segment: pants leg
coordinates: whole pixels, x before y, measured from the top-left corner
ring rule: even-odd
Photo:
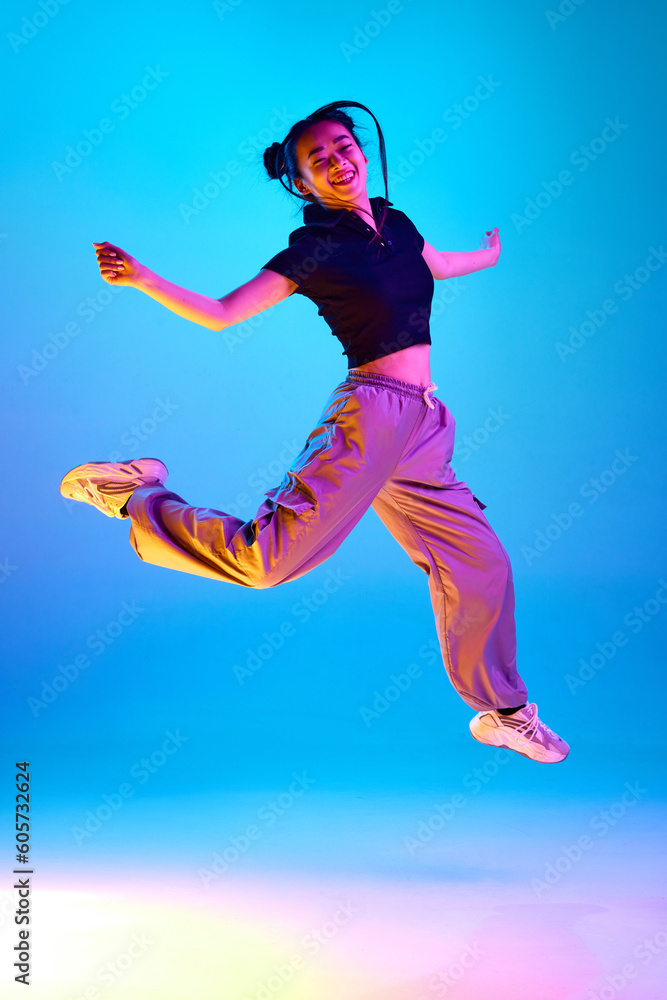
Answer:
[[[445,405],[434,397],[435,410],[426,409],[394,471],[375,496],[372,507],[415,564],[427,573],[433,610],[445,668],[452,683],[463,700],[477,711],[491,708],[514,707],[527,701],[527,690],[516,669],[516,643],[513,578],[509,557],[481,510],[483,506],[464,483],[457,480],[449,463],[453,454],[455,421]]]
[[[135,490],[126,506],[132,522],[130,541],[140,558],[148,563],[254,588],[266,588],[296,579],[329,558],[355,526],[397,464],[425,404],[423,400],[346,380],[334,390],[316,426],[279,486],[268,491],[254,518],[245,522],[222,511],[192,506],[165,488],[146,487]]]

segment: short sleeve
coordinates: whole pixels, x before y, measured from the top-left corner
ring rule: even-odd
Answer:
[[[286,248],[278,253],[262,266],[262,269],[268,269],[283,275],[296,283],[300,292],[304,290],[303,286],[306,284],[314,268],[308,266],[312,258],[310,240],[309,236],[305,236],[292,243]]]
[[[425,243],[425,240],[409,217],[404,213],[398,210],[394,210],[395,216],[399,217],[405,238],[411,242],[417,249],[422,254]]]

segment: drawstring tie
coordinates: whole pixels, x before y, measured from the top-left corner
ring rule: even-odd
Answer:
[[[424,391],[422,395],[424,400],[431,409],[435,409],[435,405],[431,399],[426,395],[439,387],[431,381]]]

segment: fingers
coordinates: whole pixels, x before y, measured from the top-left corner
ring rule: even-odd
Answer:
[[[109,276],[116,277],[116,272],[125,268],[125,264],[121,251],[108,242],[100,243],[92,243],[96,250],[97,261],[100,268],[101,275],[105,277]]]
[[[118,258],[122,257],[122,253],[114,248],[107,247],[103,247],[96,250],[96,254],[98,258]]]
[[[114,274],[119,271],[124,271],[124,264],[122,261],[118,262],[99,262],[100,271],[102,275],[109,273]]]
[[[98,258],[115,258],[122,259],[124,255],[121,249],[109,243],[103,243],[99,244],[93,243],[92,245],[96,247],[96,254]]]

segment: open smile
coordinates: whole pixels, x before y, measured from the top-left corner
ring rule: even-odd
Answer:
[[[336,177],[331,183],[336,186],[345,186],[351,182],[355,178],[356,174],[354,170],[347,170]]]

